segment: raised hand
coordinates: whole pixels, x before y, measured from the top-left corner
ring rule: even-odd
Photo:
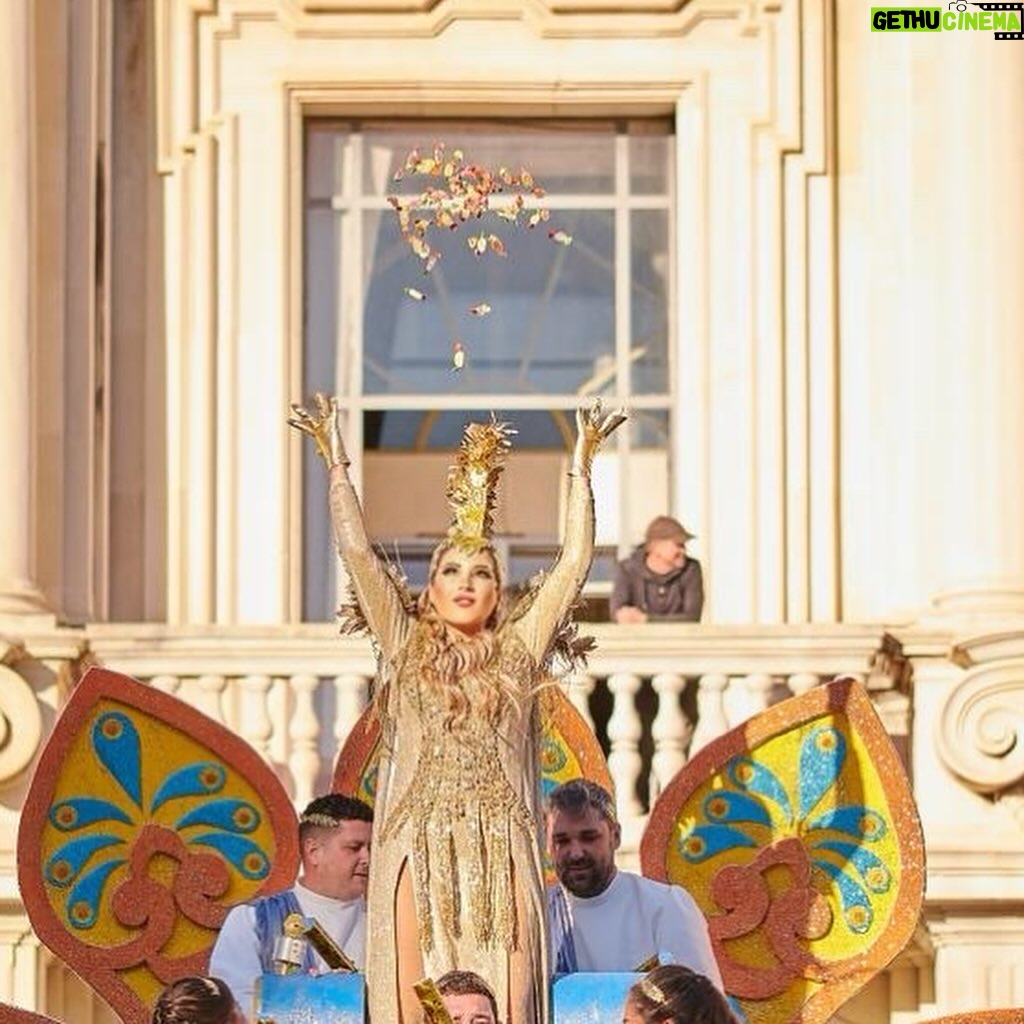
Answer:
[[[603,413],[600,400],[596,400],[591,406],[577,409],[576,415],[577,427],[577,435],[571,473],[576,474],[589,475],[593,457],[605,439],[613,433],[627,418],[625,410],[621,408],[613,412]]]
[[[349,462],[340,431],[337,397],[329,398],[319,391],[314,397],[316,409],[315,413],[297,404],[291,404],[292,415],[288,419],[289,425],[312,438],[316,444],[318,452],[329,469],[336,465],[348,466]]]

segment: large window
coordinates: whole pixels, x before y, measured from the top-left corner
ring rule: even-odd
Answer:
[[[672,138],[666,121],[372,122],[310,120],[306,132],[303,390],[338,393],[371,533],[417,585],[421,583],[425,554],[445,529],[444,469],[468,419],[496,413],[519,431],[498,518],[498,538],[515,583],[546,563],[558,544],[564,471],[571,448],[574,408],[593,395],[630,408],[633,417],[595,469],[600,555],[591,578],[598,593],[618,550],[636,541],[646,519],[667,507],[672,369]],[[430,152],[438,141],[482,167],[527,170],[544,190],[549,219],[532,230],[491,217],[489,231],[499,234],[508,255],[476,255],[467,244],[472,225],[432,238],[442,256],[428,275],[405,241],[387,196],[420,193],[425,179],[396,176],[412,148]],[[305,472],[304,614],[307,619],[329,618],[336,601],[322,473]],[[571,237],[568,246],[551,239],[552,230]],[[469,312],[483,302],[492,309],[485,317]],[[456,346],[465,356],[460,369],[452,362]],[[427,296],[423,302],[409,297],[410,288]]]

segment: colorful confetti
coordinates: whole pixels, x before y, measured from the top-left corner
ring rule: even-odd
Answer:
[[[537,204],[547,195],[525,167],[517,175],[504,166],[494,172],[480,165],[466,162],[462,149],[454,149],[449,153],[444,143],[436,143],[431,152],[409,151],[403,166],[393,174],[394,180],[400,181],[412,176],[422,176],[428,179],[427,187],[417,195],[404,196],[388,195],[387,201],[395,211],[403,238],[415,255],[424,262],[424,272],[429,273],[440,257],[440,253],[427,237],[433,227],[451,231],[468,222],[480,219],[490,212],[510,224],[518,225],[520,216],[531,203],[526,225],[531,228],[548,219],[548,211]],[[467,239],[467,243],[476,256],[482,256],[488,252],[501,256],[506,255],[506,246],[500,236],[484,229]]]
[[[549,212],[542,204],[547,194],[525,167],[514,173],[508,166],[499,166],[496,171],[467,161],[461,149],[448,150],[445,144],[438,142],[430,151],[414,149],[408,153],[403,164],[392,176],[396,182],[419,176],[427,179],[424,188],[418,194],[388,195],[386,200],[395,213],[403,240],[422,263],[423,274],[429,274],[443,255],[430,234],[435,229],[454,231],[471,221],[474,225],[465,242],[477,259],[489,255],[507,258],[508,250],[502,237],[486,226],[485,217],[492,214],[499,220],[517,227],[524,224],[531,229],[549,220]],[[466,352],[461,342],[457,340],[452,345],[451,364],[454,371],[461,370],[466,363]],[[572,244],[572,236],[561,230],[548,231],[549,238],[565,246]],[[489,315],[493,309],[487,302],[468,307],[470,315],[477,317]],[[418,288],[405,287],[405,295],[418,303],[426,300],[427,294]]]

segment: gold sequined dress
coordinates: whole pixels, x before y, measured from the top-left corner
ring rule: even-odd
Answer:
[[[500,1019],[518,1024],[545,1024],[548,1013],[546,916],[539,831],[538,692],[544,678],[542,667],[555,631],[574,603],[589,569],[593,540],[593,506],[588,478],[571,477],[564,547],[528,611],[496,629],[494,655],[478,671],[459,678],[466,709],[454,717],[445,702],[423,678],[423,664],[429,653],[425,625],[408,612],[387,571],[370,547],[358,502],[343,466],[331,470],[331,508],[337,541],[360,605],[380,652],[385,691],[368,898],[367,955],[368,1010],[372,1024],[416,1024],[421,1017],[411,985],[425,976],[437,978],[450,969],[474,970],[495,989]],[[484,699],[504,683],[501,701]]]

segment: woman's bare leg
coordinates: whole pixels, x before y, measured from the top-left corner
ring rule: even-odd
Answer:
[[[396,1000],[399,1016],[396,1024],[419,1024],[422,1020],[422,1009],[412,985],[424,978],[423,958],[420,947],[418,922],[416,914],[411,872],[407,861],[401,868],[395,896],[395,931],[397,978],[398,989]],[[373,936],[367,936],[367,945],[373,943]]]

